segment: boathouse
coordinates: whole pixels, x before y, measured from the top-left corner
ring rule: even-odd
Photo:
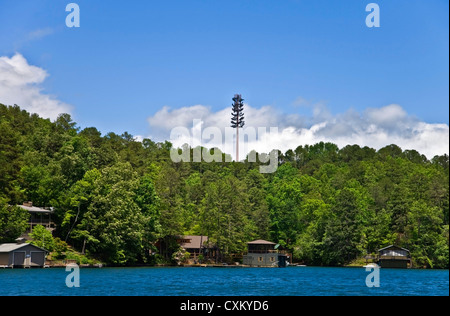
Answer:
[[[255,240],[247,243],[248,250],[247,254],[243,256],[243,264],[253,267],[287,267],[287,255],[280,252],[279,249],[279,245],[269,241],[263,240]]]
[[[18,238],[16,243],[8,243],[0,244],[0,267],[8,267],[12,268],[19,267],[23,268],[34,267],[44,267],[46,254],[49,252],[44,249],[28,243],[25,243],[25,238]]]
[[[407,249],[399,247],[394,245],[389,246],[378,250],[378,264],[383,268],[407,268],[410,264],[411,260],[410,255],[410,251]]]

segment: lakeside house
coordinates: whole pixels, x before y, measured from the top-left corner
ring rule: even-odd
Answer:
[[[252,267],[286,267],[288,264],[288,256],[279,250],[279,245],[269,241],[263,240],[255,240],[247,243],[248,250],[247,254],[243,256],[243,264]]]
[[[378,264],[383,268],[407,268],[411,265],[411,260],[410,251],[407,249],[399,247],[394,245],[391,245],[384,248],[378,250]]]
[[[185,250],[190,253],[190,258],[196,262],[201,254],[205,258],[212,258],[215,254],[215,249],[209,242],[208,236],[199,235],[188,235],[184,236],[177,236],[176,239],[181,248]]]
[[[17,206],[27,211],[30,215],[28,222],[29,227],[26,232],[27,234],[32,232],[34,226],[38,225],[42,225],[48,230],[52,232],[55,226],[52,220],[53,208],[42,208],[34,206],[31,201],[27,201],[22,204]]]
[[[25,243],[25,238],[18,238],[15,243],[8,243],[0,244],[0,267],[7,267],[12,268],[19,267],[23,268],[38,267],[44,267],[45,263],[45,258],[48,251],[44,249],[28,243]]]
[[[164,238],[159,239],[155,245],[159,249],[159,254],[167,258],[171,255],[170,251],[173,251],[172,243],[176,243],[177,246],[180,247],[190,254],[190,259],[196,262],[201,258],[206,259],[210,259],[215,257],[217,250],[215,246],[210,243],[208,236],[200,235],[178,235],[176,236],[167,236]]]

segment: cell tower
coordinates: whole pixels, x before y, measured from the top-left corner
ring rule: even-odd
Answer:
[[[239,128],[241,128],[245,125],[244,116],[243,110],[244,106],[243,102],[244,100],[240,94],[235,94],[233,98],[231,99],[235,102],[232,105],[232,111],[231,126],[232,128],[236,128],[236,162],[240,161],[239,160]]]

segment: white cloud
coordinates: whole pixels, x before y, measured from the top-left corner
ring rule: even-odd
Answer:
[[[379,124],[394,123],[407,117],[406,111],[400,106],[396,104],[392,104],[379,109],[375,109],[371,108],[366,110],[366,115],[369,119],[375,123]]]
[[[278,134],[268,133],[258,136],[258,140],[247,142],[241,149],[241,160],[252,149],[261,152],[268,152],[273,149],[278,149],[284,152],[289,149],[294,149],[300,145],[311,145],[321,141],[335,143],[341,148],[347,145],[357,144],[377,149],[393,144],[400,146],[403,150],[414,149],[430,158],[435,156],[449,153],[449,126],[445,124],[432,124],[420,121],[407,113],[400,105],[393,104],[378,108],[370,108],[361,113],[352,110],[332,116],[325,105],[321,103],[314,105],[312,117],[303,117],[297,114],[288,114],[280,113],[270,106],[265,106],[258,109],[245,104],[245,115],[246,127],[252,127],[256,129],[260,127],[278,127]],[[209,127],[217,127],[225,136],[225,127],[229,127],[231,110],[227,108],[216,112],[212,111],[210,107],[199,105],[171,110],[167,105],[148,119],[152,132],[151,138],[155,138],[159,141],[169,139],[171,129],[178,127],[185,127],[193,135],[193,120],[198,119],[203,121],[202,129]],[[235,155],[230,150],[233,146],[234,140],[224,139],[206,144],[207,148],[216,146],[230,154]],[[188,141],[185,136],[177,140],[171,140],[175,146],[179,146]],[[198,144],[200,139],[195,139],[193,143]]]
[[[36,113],[45,118],[56,119],[59,113],[71,113],[72,106],[60,101],[53,96],[43,93],[41,85],[48,76],[48,74],[44,69],[28,64],[27,60],[20,54],[16,53],[13,57],[0,57],[0,103],[7,105],[17,104],[22,108],[32,113]]]

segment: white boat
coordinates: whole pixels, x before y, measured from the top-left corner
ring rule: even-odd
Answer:
[[[381,268],[378,264],[374,263],[370,263],[368,264],[363,266],[363,268]]]

